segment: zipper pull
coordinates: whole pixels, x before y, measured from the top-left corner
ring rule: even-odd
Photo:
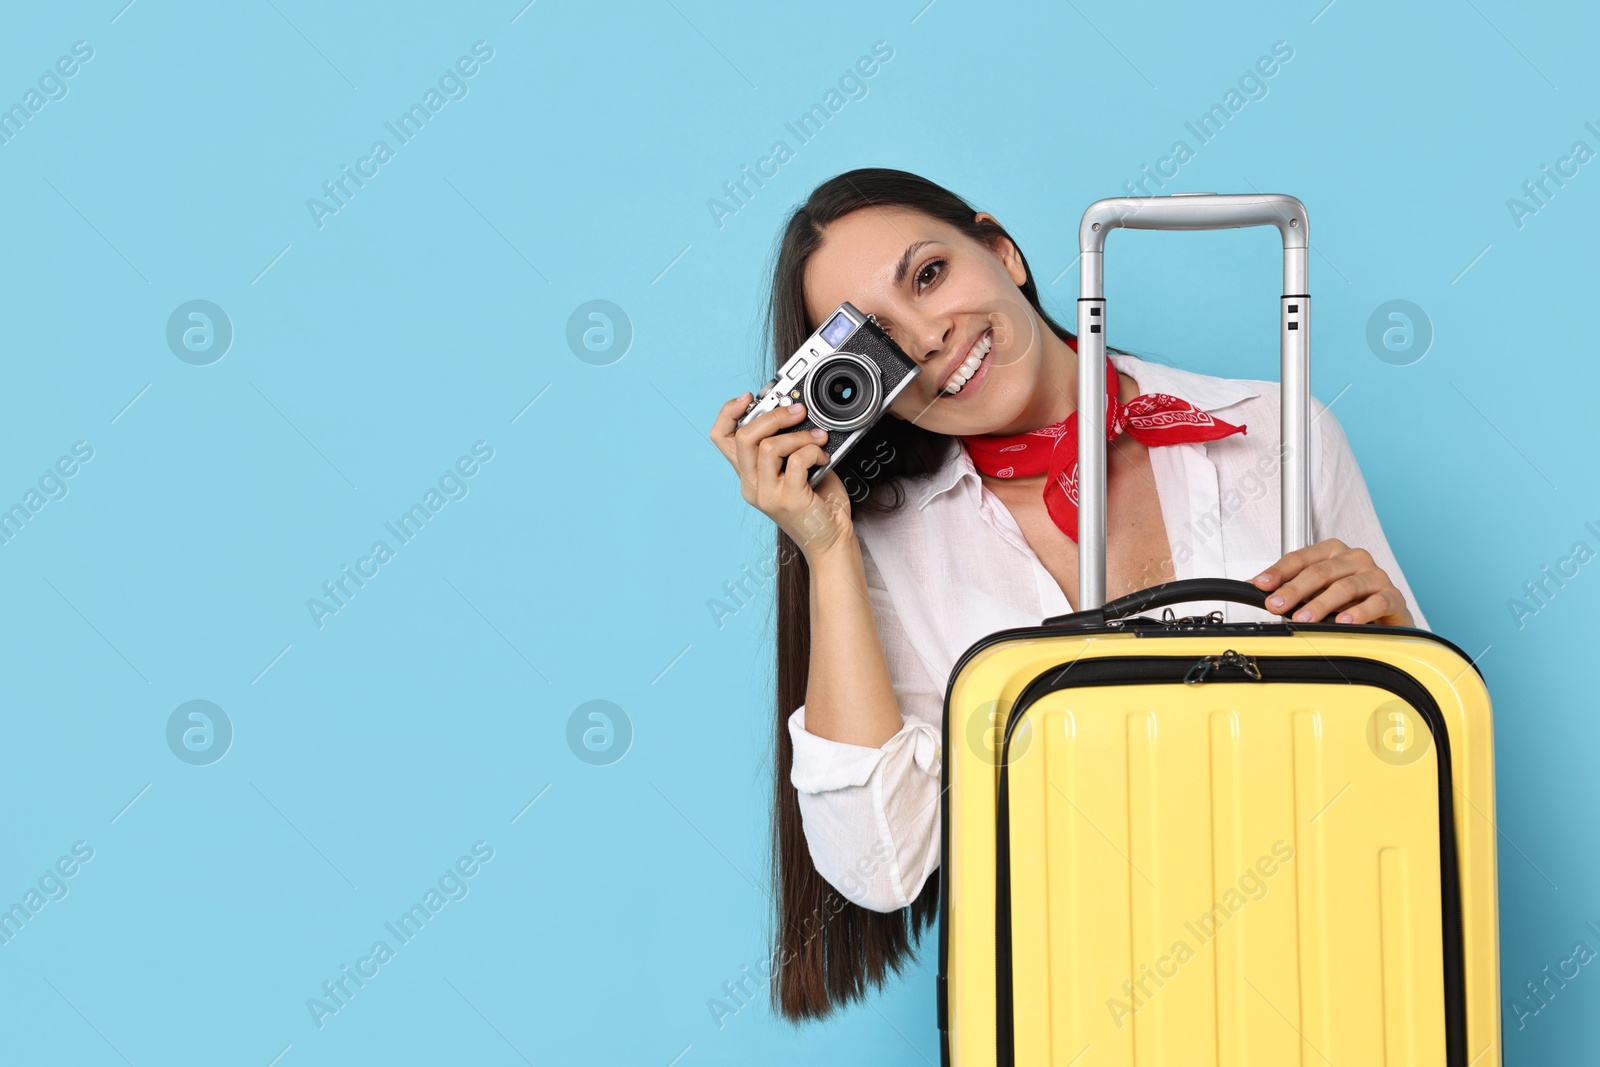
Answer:
[[[1203,682],[1209,671],[1220,663],[1219,656],[1206,656],[1196,662],[1184,676],[1183,680],[1186,685],[1194,685]]]
[[[1186,673],[1183,680],[1186,685],[1195,685],[1205,681],[1212,669],[1224,666],[1237,667],[1253,680],[1260,681],[1262,676],[1259,668],[1254,660],[1230,648],[1219,656],[1206,656],[1197,661]]]
[[[1222,658],[1222,663],[1240,668],[1254,680],[1259,681],[1261,677],[1261,672],[1255,661],[1231,649],[1225,651]]]

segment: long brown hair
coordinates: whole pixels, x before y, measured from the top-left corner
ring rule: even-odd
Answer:
[[[938,912],[940,872],[934,871],[910,907],[886,914],[859,906],[840,895],[816,870],[805,841],[796,790],[790,779],[794,753],[786,719],[805,699],[809,659],[809,569],[799,547],[780,529],[777,533],[776,749],[772,822],[772,868],[776,922],[772,932],[775,973],[771,989],[773,1009],[792,1022],[821,1017],[879,987],[890,972],[898,974]],[[805,264],[821,243],[826,225],[861,208],[892,206],[916,209],[993,248],[999,238],[1011,238],[997,222],[975,219],[977,211],[960,196],[922,177],[899,170],[864,167],[823,181],[788,219],[777,250],[765,327],[773,344],[768,376],[802,345],[816,327],[806,313],[803,283]],[[898,479],[934,471],[947,459],[955,440],[899,418],[883,417],[854,448],[860,456],[889,457],[878,464],[852,465],[847,480],[852,518],[865,508],[883,514],[904,505],[906,498]],[[1020,290],[1045,325],[1064,341],[1076,339],[1041,307],[1033,273],[1022,256],[1027,278]]]

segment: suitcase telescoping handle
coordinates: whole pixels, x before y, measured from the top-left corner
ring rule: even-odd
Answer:
[[[1269,225],[1278,227],[1283,243],[1283,293],[1280,302],[1282,485],[1281,555],[1308,545],[1310,537],[1309,474],[1309,342],[1310,312],[1307,277],[1308,227],[1304,205],[1295,197],[1280,194],[1178,193],[1164,196],[1107,198],[1092,203],[1084,213],[1079,230],[1081,288],[1078,306],[1079,561],[1079,612],[1101,608],[1105,603],[1106,567],[1106,462],[1105,301],[1103,291],[1103,247],[1111,229],[1204,230]],[[1192,600],[1198,587],[1184,583]]]

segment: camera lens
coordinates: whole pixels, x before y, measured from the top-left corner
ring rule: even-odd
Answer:
[[[820,362],[807,378],[808,408],[815,421],[835,429],[851,429],[864,424],[876,413],[881,393],[878,369],[868,361],[852,353],[840,352]]]
[[[853,375],[847,371],[830,377],[827,388],[827,396],[830,403],[839,405],[840,410],[846,409],[857,396],[859,386]]]

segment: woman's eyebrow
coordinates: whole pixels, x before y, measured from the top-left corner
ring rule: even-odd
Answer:
[[[901,285],[909,268],[911,260],[917,250],[927,244],[933,243],[932,239],[926,239],[915,242],[906,248],[895,269],[894,279],[896,288]]]

